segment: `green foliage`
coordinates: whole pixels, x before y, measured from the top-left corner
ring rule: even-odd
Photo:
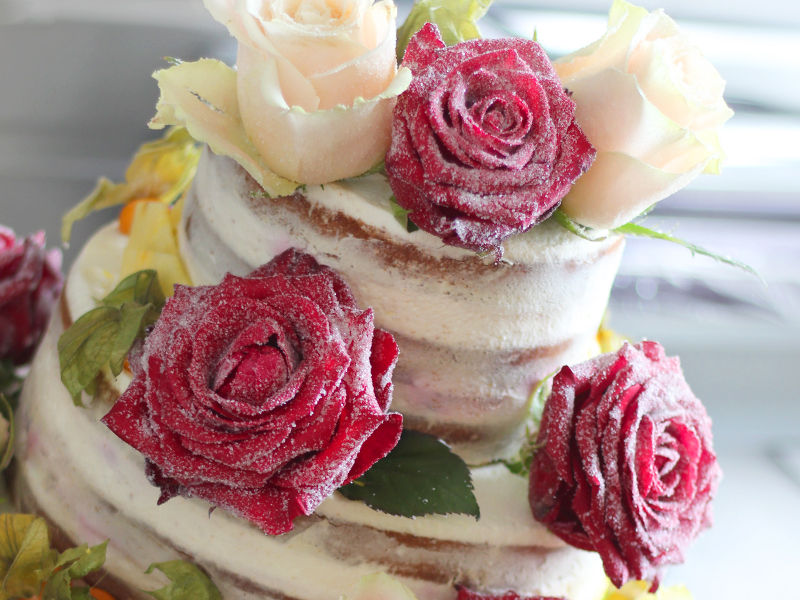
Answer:
[[[46,581],[41,596],[42,600],[83,600],[90,597],[90,588],[83,586],[72,586],[71,581],[84,578],[91,573],[101,570],[105,562],[108,539],[99,545],[90,547],[86,544],[76,548],[70,549],[60,555],[53,568],[42,572],[43,581]]]
[[[197,566],[180,560],[151,564],[145,574],[150,574],[156,569],[164,573],[171,582],[167,587],[147,593],[158,600],[222,600],[222,596],[215,585],[203,571]]]
[[[410,233],[412,233],[419,230],[419,227],[410,220],[409,216],[412,211],[405,209],[401,206],[399,204],[394,196],[391,196],[389,200],[392,212],[395,218],[400,224],[400,225]]]
[[[763,280],[756,270],[742,262],[726,256],[722,256],[667,233],[660,232],[637,223],[631,222],[612,230],[614,233],[663,240],[685,247],[693,253],[709,257],[719,262],[738,268],[757,277],[763,282]],[[607,238],[609,232],[596,230],[581,225],[573,220],[559,208],[553,213],[553,219],[568,231],[584,239],[591,241],[602,241]],[[647,215],[655,207],[651,206],[640,217]]]
[[[397,31],[397,55],[398,63],[402,61],[405,50],[413,36],[428,22],[436,24],[439,28],[444,42],[449,46],[468,40],[481,38],[481,34],[477,26],[477,21],[485,15],[493,0],[418,0],[414,5],[404,24]]]
[[[413,517],[431,514],[464,514],[479,518],[480,510],[474,494],[469,468],[445,443],[431,435],[405,429],[398,444],[389,455],[377,463],[359,479],[339,490],[348,499],[362,501],[373,509],[396,516]]]
[[[0,445],[0,471],[6,469],[10,463],[14,453],[16,434],[16,426],[14,413],[11,405],[3,394],[0,392],[0,413],[8,424],[7,435],[5,441],[5,445]]]
[[[145,335],[145,329],[156,322],[165,303],[156,271],[144,270],[133,274],[126,278],[102,301],[100,306],[80,317],[59,339],[58,348],[62,382],[71,394],[76,405],[82,406],[80,398],[83,389],[93,395],[94,381],[107,364],[114,376],[119,375],[123,368],[126,356],[135,341]]]

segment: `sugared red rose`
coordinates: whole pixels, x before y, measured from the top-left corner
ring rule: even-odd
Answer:
[[[685,550],[700,531],[711,525],[711,503],[721,474],[712,448],[711,423],[705,410],[684,379],[678,359],[666,357],[660,344],[646,341],[633,346],[626,343],[617,353],[603,355],[571,368],[565,366],[553,379],[553,391],[545,406],[538,442],[541,448],[535,455],[531,470],[530,501],[534,517],[571,545],[600,553],[607,574],[618,588],[631,579],[650,580],[655,590],[666,566],[683,562]]]
[[[386,168],[396,199],[420,228],[442,238],[445,243],[477,251],[501,252],[500,243],[509,236],[526,230],[548,216],[575,181],[591,164],[596,153],[574,120],[575,105],[564,91],[544,51],[534,42],[522,39],[474,40],[446,47],[436,26],[428,23],[411,39],[402,63],[415,75],[410,88],[401,95],[394,112],[392,145],[386,159]]]
[[[16,239],[14,232],[0,225],[0,360],[22,365],[30,360],[45,330],[51,313],[61,290],[63,279],[61,272],[61,254],[59,250],[45,251],[45,235],[40,232],[21,241]]]
[[[161,503],[176,495],[200,498],[253,522],[271,535],[291,531],[293,518],[309,514],[337,488],[356,479],[396,446],[402,427],[402,416],[388,412],[392,393],[391,375],[399,353],[392,335],[374,328],[372,310],[360,310],[346,283],[332,269],[318,264],[312,257],[290,249],[246,278],[228,275],[219,286],[178,287],[137,356],[130,357],[135,379],[103,420],[112,431],[146,456],[148,479],[162,489]]]

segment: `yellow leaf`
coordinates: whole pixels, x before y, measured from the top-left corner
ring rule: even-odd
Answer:
[[[174,294],[174,284],[191,285],[191,280],[180,257],[173,212],[181,207],[170,209],[167,205],[155,202],[148,202],[137,205],[127,247],[124,251],[120,277],[122,278],[142,270],[153,269],[157,271],[160,284],[165,296],[170,297]]]
[[[31,515],[5,514],[0,516],[0,574],[3,580],[3,586],[0,592],[0,599],[26,598],[39,594],[44,577],[43,572],[50,570],[54,566],[57,554],[50,546],[49,531],[44,520]]]
[[[62,219],[62,237],[65,242],[69,241],[73,224],[89,215],[93,211],[127,203],[134,200],[144,198],[157,198],[167,204],[174,202],[187,190],[195,174],[201,151],[198,144],[183,127],[169,128],[163,139],[142,145],[126,172],[125,182],[117,184],[105,178],[101,178],[92,193],[67,213]]]

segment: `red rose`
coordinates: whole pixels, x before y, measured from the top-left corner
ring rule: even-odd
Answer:
[[[482,594],[457,585],[456,587],[458,592],[457,600],[564,600],[559,598],[538,596],[521,596],[512,591],[501,594]]]
[[[201,498],[255,523],[268,534],[288,532],[296,515],[308,515],[339,487],[359,477],[397,444],[402,428],[402,415],[388,412],[392,393],[391,375],[399,353],[392,335],[374,328],[372,310],[360,311],[346,283],[332,269],[318,264],[313,257],[290,249],[246,278],[228,275],[220,285],[194,288],[179,285],[137,356],[132,356],[133,382],[102,421],[118,436],[146,456],[148,479],[163,490],[159,504],[176,495]]]
[[[426,24],[412,39],[405,53],[403,64],[411,69],[414,78],[409,89],[400,96],[394,112],[392,144],[386,158],[386,170],[398,204],[410,212],[410,219],[422,229],[442,238],[445,243],[481,252],[492,250],[501,254],[500,244],[506,237],[524,231],[548,217],[578,177],[590,167],[596,153],[574,119],[575,105],[565,92],[546,55],[537,43],[523,39],[473,40],[447,48],[434,24]]]
[[[56,249],[45,252],[45,232],[40,232],[20,242],[11,230],[0,226],[0,360],[9,361],[18,366],[29,362],[44,333],[52,311],[60,293],[63,283],[61,271],[61,252]]]
[[[618,588],[630,579],[651,580],[655,591],[666,565],[683,563],[684,551],[700,531],[712,525],[711,503],[721,474],[712,447],[711,422],[704,408],[686,383],[677,358],[667,358],[660,344],[646,341],[634,346],[626,344],[616,353],[603,355],[571,368],[565,366],[553,379],[553,389],[545,407],[538,439],[541,449],[536,453],[531,470],[529,497],[534,516],[568,544],[601,554],[606,573]]]

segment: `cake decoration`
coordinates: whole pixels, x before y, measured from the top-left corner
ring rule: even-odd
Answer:
[[[590,45],[555,61],[555,70],[577,106],[576,120],[598,152],[597,160],[588,173],[577,182],[562,203],[561,210],[580,224],[596,229],[614,229],[626,224],[659,201],[682,188],[702,173],[719,174],[723,156],[717,130],[734,114],[722,98],[725,82],[696,46],[679,30],[677,24],[660,10],[651,12],[622,0],[614,0],[609,16],[608,29],[604,36]]]
[[[530,474],[530,502],[535,518],[568,543],[581,549],[599,552],[607,574],[617,588],[632,579],[653,581],[652,591],[656,590],[667,566],[683,562],[685,550],[700,532],[712,525],[711,505],[721,474],[713,449],[710,418],[683,378],[678,358],[667,358],[659,343],[646,341],[634,346],[626,343],[617,353],[605,354],[573,367],[564,367],[553,379],[553,390],[545,406]]]
[[[293,518],[309,514],[340,486],[357,479],[396,445],[402,428],[402,416],[388,411],[392,395],[391,375],[399,353],[392,335],[374,327],[372,310],[360,311],[346,283],[329,268],[319,265],[314,258],[291,249],[245,278],[228,275],[219,286],[191,287],[178,286],[142,347],[131,358],[134,381],[102,420],[114,433],[146,456],[149,481],[162,489],[160,504],[177,495],[201,498],[249,520],[271,535],[291,531]]]
[[[19,240],[11,229],[0,226],[0,361],[13,366],[23,365],[30,361],[44,333],[63,284],[63,277],[61,273],[61,253],[57,248],[46,252],[44,231]]]
[[[218,61],[179,62],[155,74],[162,92],[151,128],[168,128],[162,140],[143,145],[120,185],[106,180],[64,219],[65,240],[73,223],[96,209],[124,203],[119,221],[98,231],[79,256],[22,395],[13,493],[22,510],[45,515],[71,540],[112,538],[105,569],[134,597],[151,555],[172,583],[150,595],[167,600],[267,597],[420,600],[639,600],[690,597],[684,589],[656,590],[667,566],[680,562],[689,543],[711,523],[711,503],[720,475],[711,444],[710,420],[684,380],[677,362],[656,343],[622,344],[600,324],[627,234],[657,237],[712,254],[632,221],[701,171],[717,171],[721,155],[715,129],[731,114],[721,97],[721,81],[708,76],[712,89],[693,86],[693,76],[711,73],[667,17],[616,1],[605,38],[553,66],[534,39],[481,40],[476,21],[489,7],[485,0],[420,0],[395,39],[395,7],[388,1],[205,0],[206,6],[240,43],[236,70]],[[593,204],[585,191],[593,176],[604,199]],[[59,583],[59,600],[87,597]],[[198,566],[169,560],[190,556]],[[621,193],[603,191],[612,179]]]
[[[360,500],[372,508],[388,514],[411,518],[432,514],[463,514],[480,518],[480,508],[474,495],[470,472],[468,465],[442,441],[431,435],[405,429],[397,445],[386,457],[379,461],[359,479],[338,489],[349,500]]]
[[[273,196],[290,195],[299,185],[325,183],[361,174],[382,162],[390,141],[389,127],[395,97],[409,86],[410,74],[407,69],[397,69],[395,54],[395,6],[390,2],[359,0],[355,2],[303,3],[299,6],[275,2],[259,2],[245,6],[232,0],[206,0],[207,9],[239,40],[237,72],[218,61],[206,60],[181,64],[156,74],[162,94],[151,128],[184,124],[196,139],[208,143],[215,152],[233,157]]]
[[[95,188],[87,197],[65,214],[62,220],[62,239],[65,243],[70,241],[72,227],[74,223],[86,217],[94,211],[119,205],[126,205],[139,199],[155,199],[167,205],[171,205],[180,199],[192,183],[200,156],[200,148],[197,141],[191,137],[185,128],[175,127],[167,130],[162,139],[143,144],[135,155],[125,174],[125,181],[116,184],[104,177],[99,180]]]
[[[509,236],[526,230],[548,217],[572,185],[591,165],[595,152],[574,120],[575,105],[566,94],[547,57],[536,42],[520,39],[472,40],[447,48],[436,26],[428,23],[413,37],[405,52],[403,63],[415,76],[408,90],[401,95],[394,112],[392,144],[386,157],[387,174],[399,206],[411,211],[409,217],[418,227],[441,238],[447,244],[502,255],[501,242]]]
[[[165,300],[156,271],[146,270],[128,276],[94,309],[81,316],[59,339],[58,348],[61,379],[77,406],[83,406],[81,397],[84,390],[91,396],[95,396],[97,379],[103,370],[107,367],[115,378],[122,372],[128,355],[135,342],[143,338],[148,328],[153,325],[160,316]]]

